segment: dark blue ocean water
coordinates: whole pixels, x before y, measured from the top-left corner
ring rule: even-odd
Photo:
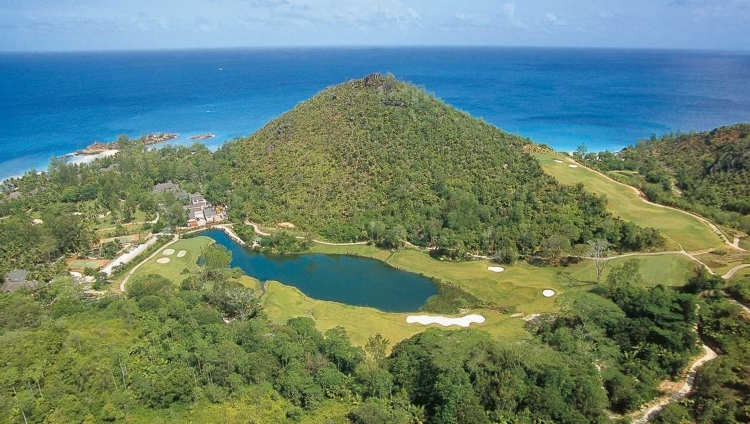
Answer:
[[[699,130],[750,120],[750,53],[627,50],[518,48],[351,48],[341,49],[227,50],[199,51],[43,54],[0,54],[0,178],[18,174],[32,167],[43,168],[51,156],[78,150],[96,140],[109,141],[121,133],[135,137],[150,132],[178,132],[183,136],[176,142],[189,143],[188,136],[211,131],[219,136],[207,142],[212,148],[233,137],[247,135],[290,108],[328,86],[375,72],[390,72],[404,80],[420,85],[454,106],[510,132],[517,133],[568,151],[585,142],[590,150],[617,149],[654,133]]]
[[[426,277],[396,269],[378,260],[353,256],[312,254],[288,256],[266,255],[251,252],[228,237],[222,230],[212,230],[201,234],[212,239],[232,252],[231,267],[240,267],[245,273],[263,282],[270,280],[277,281],[296,287],[310,297],[323,300],[329,300],[351,305],[372,307],[388,312],[416,312],[426,302],[429,297],[437,294],[437,289]]]

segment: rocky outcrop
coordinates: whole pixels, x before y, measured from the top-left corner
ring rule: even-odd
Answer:
[[[95,142],[83,149],[79,150],[67,156],[84,155],[93,155],[102,153],[106,151],[117,149],[117,142],[111,142],[103,143],[101,142]],[[177,138],[180,135],[176,133],[154,133],[141,137],[145,145],[151,145],[156,144]],[[213,134],[206,134],[207,138],[213,137]]]

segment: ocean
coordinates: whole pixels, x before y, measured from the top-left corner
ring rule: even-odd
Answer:
[[[0,179],[45,167],[51,157],[80,149],[95,141],[113,141],[120,133],[135,137],[154,132],[177,132],[182,136],[171,143],[190,144],[189,136],[206,133],[217,134],[204,143],[214,149],[230,139],[252,133],[277,116],[326,87],[375,72],[394,74],[398,78],[423,87],[448,103],[509,132],[568,151],[584,143],[589,150],[616,150],[653,134],[708,129],[750,120],[750,53],[684,51],[532,48],[290,48],[282,49],[69,53],[34,53],[0,54]]]

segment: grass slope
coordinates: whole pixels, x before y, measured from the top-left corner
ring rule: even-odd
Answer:
[[[453,283],[485,302],[508,308],[508,315],[494,310],[480,308],[469,312],[483,314],[488,322],[473,328],[480,328],[503,340],[517,340],[528,336],[520,319],[509,317],[513,313],[518,312],[526,314],[554,312],[558,310],[555,298],[544,298],[540,293],[545,289],[554,289],[559,296],[569,292],[592,289],[595,284],[595,268],[590,260],[566,267],[538,267],[522,263],[508,268],[502,273],[493,273],[486,269],[493,264],[487,261],[455,262],[435,260],[423,252],[412,249],[390,252],[367,246],[334,246],[316,245],[312,248],[315,253],[360,255],[380,259],[395,267]],[[405,323],[406,314],[387,313],[370,308],[352,306],[309,298],[295,288],[276,282],[267,285],[267,292],[262,300],[266,311],[273,320],[283,322],[294,316],[308,316],[315,319],[318,329],[322,331],[340,325],[346,328],[354,344],[363,344],[371,334],[380,333],[394,343],[422,331],[424,327]],[[679,254],[668,254],[659,256],[639,255],[611,260],[604,272],[605,279],[612,268],[629,260],[638,260],[645,285],[683,286],[692,274],[695,263],[686,256]]]
[[[203,248],[215,241],[207,237],[200,236],[180,240],[159,251],[161,252],[165,249],[172,249],[176,252],[168,257],[160,253],[139,267],[134,274],[134,277],[152,274],[160,275],[170,280],[176,285],[181,284],[184,279],[188,277],[188,273],[184,272],[186,269],[190,272],[195,272],[198,268],[197,261]],[[237,281],[247,287],[259,291],[260,289],[260,284],[258,280],[246,275],[242,275]],[[166,264],[161,264],[155,261],[164,257],[170,258],[170,262]],[[184,249],[187,253],[183,258],[177,258],[177,253]]]
[[[739,281],[748,276],[750,276],[750,268],[745,268],[738,271],[736,272],[732,278],[731,282],[735,282]]]
[[[212,239],[205,237],[193,237],[195,238],[182,239],[167,247],[167,249],[172,249],[176,252],[169,256],[158,254],[139,267],[134,274],[134,277],[141,275],[158,274],[170,280],[178,286],[188,275],[182,272],[186,269],[193,271],[197,269],[197,260],[203,247],[214,242]],[[170,262],[166,264],[160,264],[156,262],[159,258],[166,257],[170,258]],[[181,258],[177,258],[177,253],[182,250],[186,250],[187,254]]]
[[[656,228],[689,251],[705,249],[723,245],[720,238],[705,224],[697,219],[681,212],[648,204],[642,201],[631,188],[606,179],[596,172],[583,167],[575,168],[569,168],[570,162],[556,163],[554,159],[562,159],[562,155],[546,154],[536,154],[537,158],[546,172],[554,177],[563,184],[570,185],[582,183],[587,190],[607,197],[607,210],[617,216],[642,226]]]
[[[640,141],[615,154],[605,152],[587,154],[584,158],[590,165],[604,171],[627,170],[635,172],[624,181],[637,186],[652,200],[661,204],[671,205],[695,212],[710,219],[717,224],[747,233],[750,229],[750,144],[750,123],[715,128],[711,131],[671,134]],[[612,174],[619,178],[624,174]]]

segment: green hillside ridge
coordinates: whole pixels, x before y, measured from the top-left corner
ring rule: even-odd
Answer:
[[[582,156],[586,163],[603,171],[616,171],[609,174],[624,182],[638,186],[650,200],[690,210],[705,216],[721,224],[750,232],[750,153],[750,124],[745,123],[718,128],[705,132],[671,135],[643,140],[617,153],[604,152]]]
[[[501,252],[510,257],[533,253],[549,239],[568,245],[603,237],[622,249],[643,249],[662,241],[654,230],[645,231],[616,219],[605,210],[605,199],[587,193],[579,186],[565,187],[544,173],[538,162],[526,151],[534,147],[529,140],[509,134],[453,108],[420,89],[389,76],[373,75],[326,89],[276,119],[251,136],[228,143],[214,156],[225,163],[222,180],[233,181],[232,191],[245,197],[237,206],[251,220],[268,223],[288,221],[333,241],[370,240],[381,246],[397,247],[403,239],[420,246],[435,246],[459,256],[465,251],[489,253]]]

